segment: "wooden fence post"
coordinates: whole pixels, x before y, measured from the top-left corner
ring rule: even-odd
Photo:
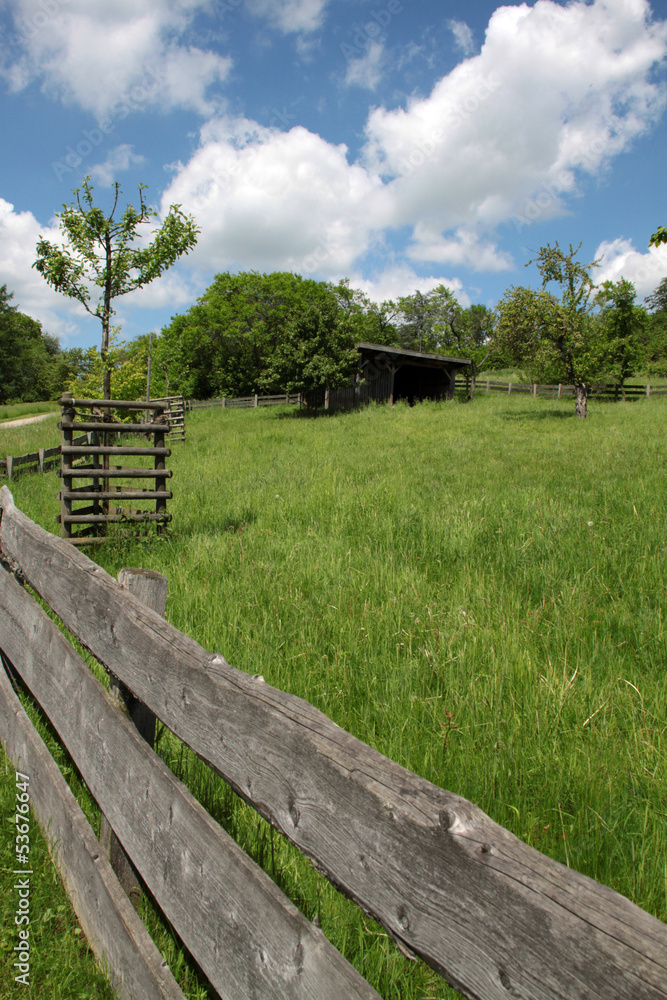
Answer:
[[[122,568],[118,574],[118,582],[142,603],[163,617],[165,613],[168,582],[166,577],[154,571],[141,568]],[[135,909],[139,909],[142,892],[139,879],[130,861],[122,848],[104,814],[102,814],[100,828],[100,843],[120,883]],[[154,744],[156,723],[155,715],[141,702],[137,700],[123,684],[110,677],[110,694],[119,711],[129,716],[140,734],[153,749]]]
[[[330,405],[330,390],[331,389],[327,388],[325,389],[325,393],[324,406],[325,410],[328,410]]]
[[[258,394],[255,394],[254,397],[254,407],[257,408],[258,404]]]
[[[508,384],[508,396],[511,395],[512,388],[512,384],[510,381]]]
[[[647,398],[650,397],[651,393],[651,389],[650,384],[647,383],[646,388],[646,394]]]
[[[13,457],[8,455],[6,458],[6,466],[8,482],[12,477]]]
[[[562,386],[559,382],[558,387],[558,397],[560,400],[561,396],[561,392]]]

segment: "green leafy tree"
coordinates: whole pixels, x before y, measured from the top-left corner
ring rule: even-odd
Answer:
[[[358,362],[356,330],[350,319],[340,312],[334,298],[327,297],[317,304],[313,303],[289,321],[275,349],[268,358],[259,382],[260,388],[267,392],[274,391],[281,385],[281,391],[306,394],[309,404],[319,405],[323,403],[326,388],[338,388],[348,384]]]
[[[600,352],[595,340],[596,325],[591,322],[591,298],[594,288],[590,271],[599,264],[595,261],[585,265],[575,259],[582,244],[575,248],[570,244],[569,253],[562,251],[557,242],[552,247],[549,243],[541,247],[536,258],[526,265],[536,263],[542,277],[543,289],[550,283],[560,284],[561,292],[560,301],[552,297],[550,304],[551,320],[546,332],[556,357],[561,361],[568,379],[575,387],[577,416],[585,418],[587,413],[588,384],[600,371]]]
[[[108,215],[93,203],[93,188],[87,176],[81,189],[74,190],[77,203],[63,206],[63,211],[57,215],[64,238],[64,246],[53,244],[40,237],[37,246],[37,259],[33,265],[54,289],[80,302],[88,313],[100,319],[102,324],[101,360],[104,367],[103,384],[103,399],[111,398],[111,367],[108,362],[109,338],[114,299],[143,287],[164,273],[181,255],[190,251],[196,243],[198,231],[193,219],[185,215],[179,205],[172,205],[161,226],[153,232],[153,240],[148,244],[133,245],[139,238],[139,227],[150,222],[158,213],[145,202],[144,192],[147,185],[139,184],[139,209],[129,205],[117,216],[121,191],[119,183],[115,182],[112,208]],[[96,302],[91,301],[91,287],[100,291]]]
[[[43,332],[40,323],[29,316],[20,312],[11,302],[13,296],[4,284],[0,288],[0,402],[5,403],[9,402],[49,400],[53,397],[57,362],[60,351],[57,339]]]
[[[667,243],[667,227],[659,226],[654,234],[653,233],[649,242],[649,247],[654,246],[658,246],[664,243]]]
[[[295,351],[294,330],[301,329],[310,346],[317,344],[322,356],[320,368],[334,374],[340,364],[345,368],[346,358],[340,356],[341,333],[353,341],[360,332],[360,318],[364,308],[350,289],[304,278],[289,272],[260,273],[242,272],[238,274],[220,273],[198,302],[186,314],[174,317],[155,345],[154,363],[166,363],[172,388],[193,397],[248,395],[257,391],[282,392],[290,385],[305,384],[313,375],[317,363],[311,358],[308,378],[304,374],[305,352]]]
[[[620,388],[625,399],[624,382],[642,366],[645,355],[644,347],[645,335],[648,319],[646,312],[643,308],[634,304],[636,293],[634,283],[622,278],[619,282],[605,281],[597,290],[594,301],[601,308],[597,318],[600,328],[602,343],[602,356],[605,372]]]
[[[567,373],[560,354],[554,342],[554,317],[557,313],[558,301],[554,296],[543,290],[538,291],[522,286],[511,286],[498,303],[496,309],[496,322],[493,334],[493,361],[500,367],[518,367],[527,373],[531,381],[546,383],[556,383],[566,381]]]
[[[646,307],[650,310],[645,337],[646,364],[650,375],[663,377],[667,376],[667,276],[661,281],[654,293],[645,300]]]
[[[416,291],[413,295],[400,297],[397,301],[399,313],[397,326],[399,343],[401,347],[427,353],[439,352],[444,354],[444,349],[456,343],[458,338],[457,330],[462,312],[461,307],[453,293],[442,284],[427,293]]]

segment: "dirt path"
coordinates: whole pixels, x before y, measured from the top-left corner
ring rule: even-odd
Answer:
[[[51,411],[51,412],[8,421],[4,422],[0,422],[0,431],[4,428],[10,428],[41,421],[50,417],[57,417],[58,415],[57,411]]]

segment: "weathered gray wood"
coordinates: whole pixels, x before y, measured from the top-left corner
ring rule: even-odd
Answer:
[[[26,577],[88,648],[177,734],[309,857],[339,887],[383,923],[402,947],[418,954],[469,997],[498,1000],[513,996],[528,1000],[655,1000],[667,997],[667,927],[612,890],[562,866],[519,841],[472,804],[419,778],[352,737],[307,703],[230,667],[221,656],[210,654],[126,594],[99,567],[34,524],[15,508],[6,486],[1,492],[0,546],[8,558],[18,560]]]
[[[70,393],[65,393],[62,397],[61,402],[69,407],[89,408],[96,407],[100,409],[113,409],[134,411],[138,411],[148,409],[155,411],[164,411],[166,405],[162,402],[153,402],[147,403],[143,401],[111,400],[73,398]]]
[[[87,432],[102,431],[108,428],[109,432],[117,435],[122,434],[128,434],[153,433],[155,427],[155,423],[121,423],[105,424],[100,421],[86,420],[79,420],[73,421],[64,419],[58,424],[60,430],[70,429],[86,431]]]
[[[68,478],[91,478],[93,467],[95,476],[100,479],[119,478],[153,478],[158,479],[167,478],[171,478],[173,474],[172,470],[164,470],[129,468],[98,468],[91,466],[79,466],[77,467],[68,468],[66,474]],[[65,475],[63,471],[63,479]]]
[[[145,446],[94,446],[90,445],[82,446],[76,446],[62,446],[62,453],[76,456],[99,455],[138,455],[153,456],[157,454],[163,455],[167,457],[171,455],[171,449],[167,448],[157,449],[153,447]]]
[[[150,489],[142,490],[120,489],[107,491],[101,490],[92,490],[88,487],[73,489],[67,492],[68,498],[74,500],[106,499],[115,500],[113,499],[126,500],[135,499],[144,500],[155,499],[158,495],[158,491],[148,490]],[[164,494],[160,490],[159,497],[166,496],[167,499],[171,499],[174,494],[167,490]]]
[[[101,853],[95,835],[48,750],[30,721],[12,687],[4,668],[0,662],[0,737],[10,758],[20,770],[29,776],[30,803],[38,823],[47,839],[52,857],[61,875],[84,933],[98,960],[106,966],[113,989],[125,1000],[184,1000],[182,993],[143,924],[131,907],[107,861]]]
[[[118,575],[118,581],[122,587],[131,593],[147,607],[163,617],[165,612],[168,581],[163,575],[147,569],[137,568],[122,568]],[[137,911],[141,905],[142,891],[139,878],[106,817],[102,814],[100,830],[100,842],[120,884]],[[138,732],[152,749],[155,741],[156,723],[155,715],[133,696],[122,683],[111,677],[109,687],[110,696],[115,705],[131,719]]]
[[[78,515],[76,511],[73,514],[64,516],[61,523],[78,524],[118,523],[131,522],[156,521],[159,522],[171,521],[172,515],[164,511],[158,514],[150,512],[142,513],[102,514],[99,515],[87,514]],[[121,500],[126,498],[121,494],[117,494],[115,499]],[[67,494],[70,498],[72,494]]]
[[[305,918],[269,878],[216,823],[113,706],[101,685],[41,608],[4,568],[0,568],[0,613],[3,617],[3,648],[56,729],[86,783],[157,902],[216,990],[231,1000],[379,1000],[378,995],[327,941],[322,932]]]

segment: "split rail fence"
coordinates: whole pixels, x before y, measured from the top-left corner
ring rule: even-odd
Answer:
[[[576,386],[563,384],[551,385],[545,384],[508,382],[489,380],[477,376],[474,389],[478,392],[501,392],[511,395],[529,395],[535,397],[542,396],[559,398],[576,396]],[[647,384],[627,384],[622,386],[615,384],[593,384],[589,387],[588,398],[621,400],[667,395],[667,385],[654,386]],[[466,384],[463,378],[457,378],[456,388],[469,388],[469,380]]]
[[[16,508],[8,488],[0,490],[0,645],[3,660],[41,706],[142,880],[215,990],[226,1000],[378,1000],[378,995],[197,802],[117,708],[65,636],[20,583],[25,581],[138,704],[151,712],[316,865],[334,885],[382,924],[404,954],[419,956],[467,997],[483,1000],[667,1000],[667,926],[610,889],[559,864],[518,840],[469,802],[418,777],[345,732],[308,703],[235,669],[169,624],[75,548],[38,527]],[[76,802],[25,713],[4,670],[0,669],[0,735],[16,768],[29,777],[31,801],[92,946],[105,958],[114,988],[125,998],[182,998],[178,988],[121,890]]]
[[[9,481],[14,475],[20,472],[46,472],[61,465],[61,449],[59,445],[48,449],[38,449],[38,451],[20,456],[6,456],[0,467],[0,475],[4,471]],[[73,440],[73,445],[80,446],[91,443],[92,439],[90,433],[79,436]]]
[[[256,394],[242,397],[227,397],[205,400],[189,400],[186,405],[188,410],[193,410],[213,408],[247,408],[274,405],[287,404],[292,405],[297,404],[301,406],[304,395],[300,394],[285,394],[261,396]]]

